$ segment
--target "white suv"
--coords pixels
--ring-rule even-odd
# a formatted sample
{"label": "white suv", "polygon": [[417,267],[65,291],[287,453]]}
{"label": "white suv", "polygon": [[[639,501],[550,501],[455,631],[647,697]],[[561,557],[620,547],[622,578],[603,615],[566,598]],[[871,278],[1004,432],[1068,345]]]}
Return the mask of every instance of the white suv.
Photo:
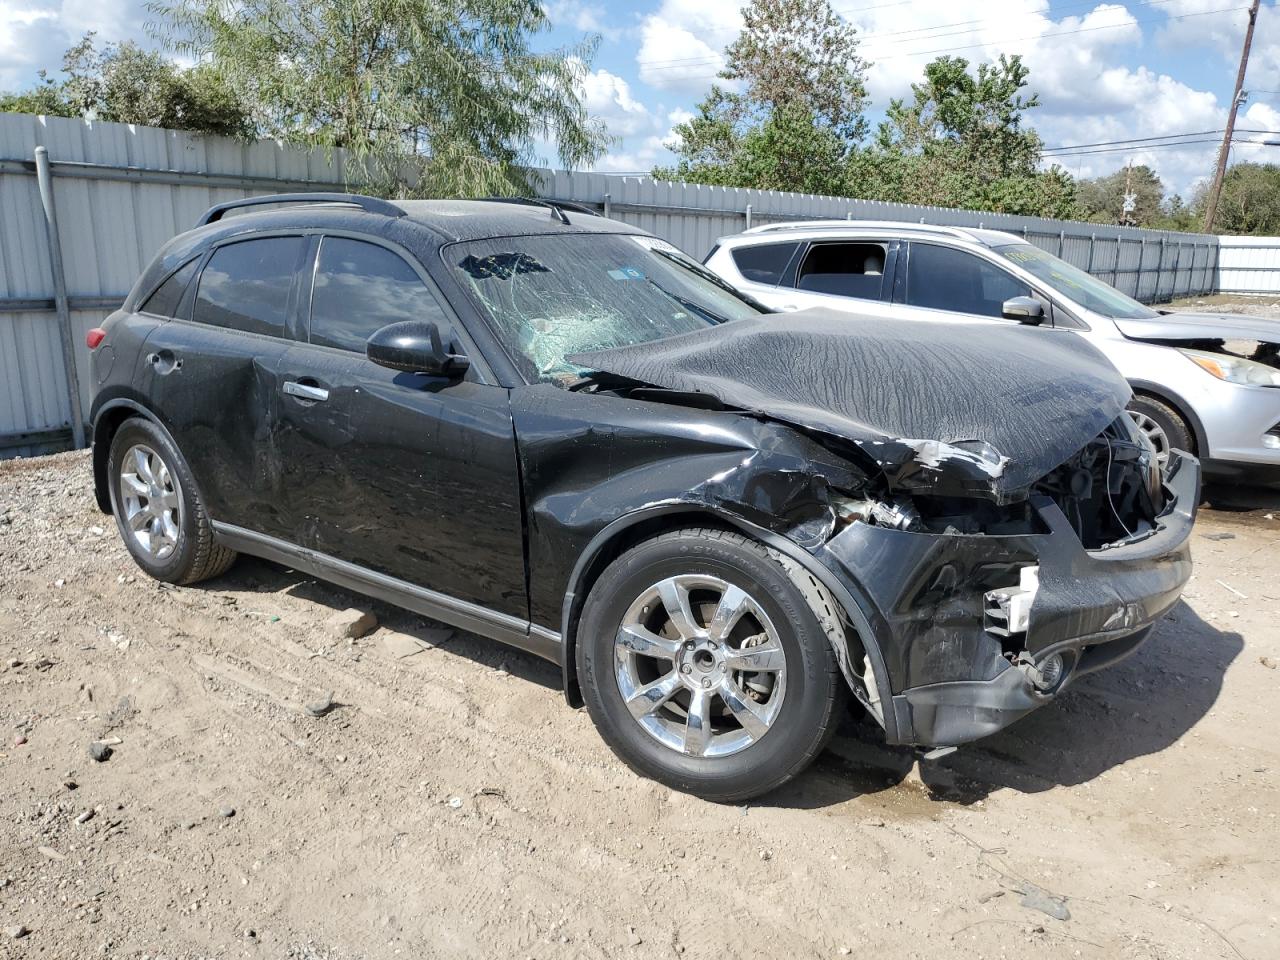
{"label": "white suv", "polygon": [[905,223],[839,220],[773,224],[719,240],[704,263],[721,278],[780,312],[823,306],[897,322],[962,315],[965,319],[986,318],[995,323],[1042,325],[1046,336],[1081,335],[1102,351],[1128,380],[1134,392],[1129,411],[1164,461],[1172,448],[1198,454],[1208,476],[1252,483],[1280,484],[1280,321],[1231,315],[1161,313],[1140,303],[1094,277],[1014,235],[990,230]]}

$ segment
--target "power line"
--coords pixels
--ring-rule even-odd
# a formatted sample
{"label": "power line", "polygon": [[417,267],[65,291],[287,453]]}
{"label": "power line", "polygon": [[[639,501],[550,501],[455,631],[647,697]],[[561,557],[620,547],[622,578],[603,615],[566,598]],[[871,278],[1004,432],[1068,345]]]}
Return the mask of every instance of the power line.
{"label": "power line", "polygon": [[[875,41],[890,37],[902,37],[908,34],[934,34],[930,36],[910,37],[889,42],[896,44],[943,38],[947,36],[976,32],[976,29],[958,31],[953,34],[933,32],[951,28],[985,24],[993,21],[993,17],[988,16],[969,20],[900,30],[865,32],[859,35],[860,42]],[[716,62],[720,57],[698,56],[694,57],[648,60],[637,60],[637,64],[658,68],[668,65],[675,67],[683,65]],[[1071,10],[1097,7],[1097,0],[1075,0],[1054,10],[1054,14]],[[1154,6],[1175,2],[1175,0],[1136,0],[1133,6]],[[1026,13],[1038,13],[1039,0],[1030,0],[1034,7],[1026,9]],[[1116,28],[1129,24],[1115,24]],[[899,4],[886,4],[882,6],[895,6]]]}
{"label": "power line", "polygon": [[[1122,28],[1149,23],[1159,22],[1164,23],[1245,10],[1245,5],[1166,17],[1139,19],[1120,24],[1109,24],[1052,33],[1047,33],[926,50],[911,51],[879,57],[876,62],[960,51],[1040,39],[1054,39],[1083,33]],[[665,65],[658,60],[643,65],[652,70],[678,69],[684,66],[692,66],[704,61],[709,64],[721,60],[718,55],[714,58],[686,58],[685,62],[673,61]],[[718,74],[691,75],[687,79],[714,79]]]}
{"label": "power line", "polygon": [[1182,137],[1215,136],[1222,133],[1222,129],[1181,133],[1139,138],[1123,139],[1090,143],[1049,147],[1043,148],[1042,153],[1047,153],[1084,148],[1136,144]]}
{"label": "power line", "polygon": [[[1162,140],[1171,140],[1175,138],[1217,136],[1225,131],[1220,128],[1213,130],[1188,132],[1148,137],[1121,139],[1081,144],[1056,146],[1043,148],[1041,152],[1046,155],[1066,151],[1073,151],[1085,148],[1118,146],[1125,147],[1132,145],[1147,144]],[[1274,136],[1280,136],[1280,131],[1275,131],[1252,128],[1248,129],[1240,128],[1235,133]],[[1154,146],[1177,146],[1190,141],[1179,141],[1163,144],[1154,144]],[[1243,140],[1240,142],[1253,142]]]}

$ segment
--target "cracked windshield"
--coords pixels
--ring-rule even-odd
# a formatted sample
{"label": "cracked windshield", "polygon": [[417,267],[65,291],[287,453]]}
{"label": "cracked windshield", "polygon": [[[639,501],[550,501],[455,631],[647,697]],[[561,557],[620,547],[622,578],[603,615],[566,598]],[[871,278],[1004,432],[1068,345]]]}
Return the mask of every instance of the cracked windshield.
{"label": "cracked windshield", "polygon": [[650,341],[765,312],[762,306],[728,287],[670,244],[650,237],[610,234],[504,238],[460,244],[446,251],[446,257],[481,307],[494,330],[527,379],[569,384],[587,371],[565,360],[566,355]]}

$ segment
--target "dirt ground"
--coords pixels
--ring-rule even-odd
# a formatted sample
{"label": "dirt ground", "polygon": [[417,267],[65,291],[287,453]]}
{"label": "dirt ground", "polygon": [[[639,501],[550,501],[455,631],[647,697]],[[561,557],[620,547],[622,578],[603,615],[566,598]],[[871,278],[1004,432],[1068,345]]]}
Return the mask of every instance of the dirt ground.
{"label": "dirt ground", "polygon": [[[552,665],[376,604],[267,563],[244,560],[216,582],[177,590],[148,580],[132,565],[110,519],[95,511],[84,454],[0,463],[0,957],[56,958],[825,957],[1047,957],[1258,960],[1280,957],[1280,669],[1280,512],[1203,512],[1194,535],[1197,570],[1186,597],[1135,658],[1090,679],[1008,731],[913,772],[912,754],[882,746],[871,723],[851,715],[830,751],[794,785],[749,806],[714,806],[637,778],[608,752],[583,712],[565,707]],[[329,618],[355,605],[376,611],[380,628],[354,642],[336,636]],[[304,708],[331,691],[336,707],[317,719]],[[104,763],[90,759],[90,742],[107,740],[114,752]]]}

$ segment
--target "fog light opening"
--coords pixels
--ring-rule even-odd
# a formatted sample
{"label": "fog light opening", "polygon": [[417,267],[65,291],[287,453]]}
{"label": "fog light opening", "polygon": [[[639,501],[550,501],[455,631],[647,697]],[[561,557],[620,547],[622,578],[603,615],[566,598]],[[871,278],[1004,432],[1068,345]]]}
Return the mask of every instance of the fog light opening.
{"label": "fog light opening", "polygon": [[1054,654],[1037,663],[1026,663],[1023,668],[1034,685],[1041,693],[1048,693],[1058,688],[1065,676],[1066,666],[1064,659],[1060,654]]}

